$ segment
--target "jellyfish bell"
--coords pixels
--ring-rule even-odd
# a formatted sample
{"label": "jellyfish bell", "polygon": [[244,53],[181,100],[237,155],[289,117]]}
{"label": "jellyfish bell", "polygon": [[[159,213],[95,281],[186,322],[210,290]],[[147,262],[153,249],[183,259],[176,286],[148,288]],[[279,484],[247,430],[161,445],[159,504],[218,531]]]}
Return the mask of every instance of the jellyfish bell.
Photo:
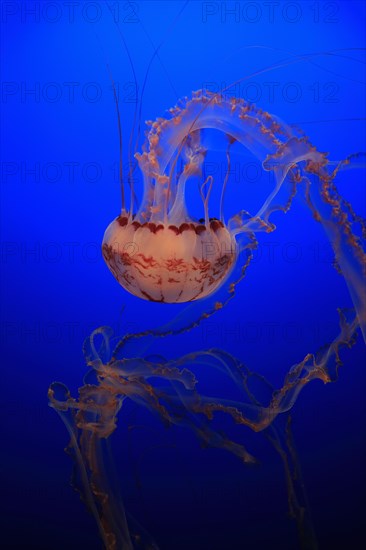
{"label": "jellyfish bell", "polygon": [[148,222],[142,223],[136,220],[130,222],[128,216],[120,216],[109,225],[103,240],[103,255],[108,266],[119,283],[127,290],[134,295],[147,300],[167,303],[186,302],[202,298],[214,292],[230,272],[235,260],[235,240],[223,223],[212,218],[207,225],[199,222],[168,223],[170,224]]}

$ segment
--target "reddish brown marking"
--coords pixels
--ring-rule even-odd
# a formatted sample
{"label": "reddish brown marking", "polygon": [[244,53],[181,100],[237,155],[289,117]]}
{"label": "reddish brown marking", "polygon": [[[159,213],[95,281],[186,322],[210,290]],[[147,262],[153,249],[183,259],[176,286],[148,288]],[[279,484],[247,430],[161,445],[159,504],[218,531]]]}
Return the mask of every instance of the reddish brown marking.
{"label": "reddish brown marking", "polygon": [[[206,230],[206,226],[200,221],[200,223],[187,222],[183,222],[179,227],[175,225],[169,225],[167,229],[170,229],[177,235],[189,230],[193,230],[199,235]],[[162,230],[166,227],[162,224],[157,224],[153,222],[147,222],[141,223],[135,220],[131,224],[136,230],[140,228],[147,228],[154,234],[161,230]],[[218,220],[214,219],[210,221],[210,228],[214,231],[224,227],[223,223]],[[129,218],[126,216],[120,216],[117,219],[118,223],[122,228],[129,224]]]}
{"label": "reddish brown marking", "polygon": [[113,250],[111,245],[103,244],[102,248],[102,252],[104,257],[107,261],[113,258],[114,254]]}
{"label": "reddish brown marking", "polygon": [[125,216],[119,216],[117,219],[118,222],[120,226],[124,227],[125,226],[128,224],[128,218]]}
{"label": "reddish brown marking", "polygon": [[175,271],[179,268],[182,268],[178,270],[181,271],[183,267],[187,272],[187,265],[183,259],[179,259],[174,258],[166,260],[165,264],[166,268],[170,271]]}
{"label": "reddish brown marking", "polygon": [[161,303],[164,303],[164,299],[163,297],[160,299],[156,299],[154,298],[145,291],[140,288],[139,289],[142,295],[146,297],[149,301]]}
{"label": "reddish brown marking", "polygon": [[223,227],[223,225],[221,221],[217,220],[214,220],[210,222],[210,226],[213,231],[217,231],[219,229]]}
{"label": "reddish brown marking", "polygon": [[192,228],[192,224],[184,223],[182,223],[179,227],[179,233],[182,233],[183,231],[190,230],[194,230],[194,225]]}
{"label": "reddish brown marking", "polygon": [[176,226],[172,225],[171,224],[168,228],[171,230],[177,235],[179,234],[179,230]]}
{"label": "reddish brown marking", "polygon": [[196,266],[196,269],[200,270],[203,274],[203,272],[207,272],[210,268],[212,264],[211,263],[211,262],[205,259],[199,259],[195,257],[193,257],[193,260]]}
{"label": "reddish brown marking", "polygon": [[[157,263],[155,259],[151,256],[148,257],[141,253],[139,253],[138,256],[139,257],[150,267],[155,267]],[[141,263],[139,262],[134,262],[137,263]],[[143,267],[146,268],[146,266]]]}
{"label": "reddish brown marking", "polygon": [[206,229],[205,225],[196,225],[195,227],[195,231],[197,235],[199,235],[205,231]]}

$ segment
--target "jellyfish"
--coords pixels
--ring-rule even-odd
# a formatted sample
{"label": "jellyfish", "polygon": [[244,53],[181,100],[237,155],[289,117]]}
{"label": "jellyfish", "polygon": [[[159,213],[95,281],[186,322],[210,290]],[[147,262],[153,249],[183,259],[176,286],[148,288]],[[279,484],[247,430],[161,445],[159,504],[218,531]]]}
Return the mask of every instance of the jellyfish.
{"label": "jellyfish", "polygon": [[[122,336],[112,348],[110,330],[98,328],[84,345],[86,361],[92,371],[79,392],[79,399],[72,398],[65,386],[55,383],[49,389],[50,405],[63,416],[71,434],[69,450],[82,472],[82,492],[95,516],[107,548],[136,548],[146,536],[126,516],[121,502],[113,508],[113,489],[108,485],[100,446],[117,428],[116,418],[128,398],[154,413],[168,426],[177,425],[192,430],[204,445],[226,450],[246,464],[256,464],[255,454],[247,448],[244,440],[235,440],[219,425],[215,425],[217,415],[223,415],[239,426],[244,426],[268,439],[281,457],[284,466],[290,513],[296,519],[302,547],[316,547],[314,535],[298,482],[299,470],[291,434],[291,412],[303,388],[314,379],[328,383],[337,380],[342,350],[354,346],[359,328],[365,337],[366,308],[365,290],[366,264],[365,248],[366,224],[337,190],[335,180],[339,171],[363,165],[363,155],[357,153],[342,161],[330,162],[326,153],[319,152],[302,132],[283,123],[276,117],[241,100],[199,90],[170,111],[171,117],[151,123],[143,153],[136,155],[144,180],[144,197],[141,205],[134,214],[134,192],[132,188],[130,209],[123,203],[121,215],[108,227],[103,240],[104,259],[118,282],[136,297],[160,303],[193,302],[215,295],[220,288],[225,288],[229,297],[225,302],[215,302],[211,312],[206,308],[199,318],[189,313],[184,327],[173,319],[161,328]],[[236,283],[242,279],[257,243],[257,232],[274,232],[275,226],[269,218],[274,211],[288,212],[299,189],[316,222],[323,224],[333,248],[336,268],[346,281],[353,301],[354,310],[339,310],[340,332],[332,341],[314,353],[310,353],[289,369],[281,387],[275,388],[258,372],[251,371],[237,358],[221,349],[201,350],[170,361],[161,356],[143,357],[143,351],[156,337],[166,337],[191,329],[225,304],[232,297]],[[185,203],[185,188],[190,178],[201,177],[206,150],[202,138],[206,129],[220,129],[227,138],[228,171],[230,167],[230,146],[237,141],[251,151],[261,163],[263,170],[273,172],[273,189],[255,214],[242,210],[226,221],[224,214],[224,201],[227,179],[222,184],[219,217],[209,216],[209,199],[214,182],[212,177],[205,178],[200,187],[205,218],[195,220],[188,212]],[[204,363],[225,373],[240,388],[241,400],[229,401],[220,396],[204,395],[197,390],[198,375],[192,371]],[[267,400],[258,395],[250,387],[253,377],[267,388]],[[96,350],[95,336],[103,337],[102,352]],[[158,548],[150,537],[145,547]],[[280,427],[285,418],[286,430]]]}
{"label": "jellyfish", "polygon": [[[329,161],[326,153],[318,151],[301,130],[289,126],[276,117],[242,99],[201,90],[179,101],[176,107],[169,110],[170,118],[150,122],[144,151],[135,155],[143,175],[144,195],[140,207],[133,213],[135,192],[131,189],[131,203],[128,211],[123,198],[121,214],[107,227],[102,244],[103,255],[108,267],[122,287],[139,298],[156,302],[169,303],[190,302],[210,296],[231,277],[237,263],[242,263],[242,252],[256,247],[256,234],[261,231],[272,232],[276,228],[269,218],[275,210],[288,211],[297,192],[301,189],[316,221],[323,221],[335,253],[336,261],[346,280],[365,336],[365,318],[366,300],[363,285],[365,274],[365,254],[356,232],[352,232],[353,226],[360,224],[364,233],[365,224],[338,194],[334,181],[338,172],[358,162],[361,155],[356,155],[335,164]],[[256,213],[252,214],[242,209],[226,221],[224,211],[224,200],[230,166],[230,146],[237,141],[252,153],[260,162],[263,170],[273,174],[273,188]],[[222,185],[218,217],[209,217],[209,202],[214,180],[210,175],[201,184],[200,191],[205,218],[197,220],[189,214],[185,200],[185,191],[192,178],[202,176],[202,167],[207,151],[200,136],[208,129],[220,130],[227,138],[227,153],[228,171]],[[278,199],[281,190],[285,191],[285,198]]]}
{"label": "jellyfish", "polygon": [[[229,145],[227,155],[230,164],[230,145],[237,140],[263,162],[270,155],[275,155],[290,137],[283,127],[273,117],[238,98],[227,99],[223,96],[202,90],[193,94],[191,98],[183,98],[170,112],[171,118],[148,123],[150,127],[143,154],[135,154],[143,175],[144,195],[142,202],[136,213],[132,214],[133,200],[129,213],[123,203],[121,215],[109,225],[104,236],[102,247],[106,263],[120,284],[134,295],[147,300],[170,303],[193,301],[210,295],[228,278],[237,260],[237,238],[240,233],[273,229],[266,219],[269,206],[283,183],[287,170],[278,171],[276,188],[257,214],[250,217],[242,210],[226,222],[223,209],[227,176],[222,186],[219,217],[210,217],[210,197],[214,181],[212,176],[208,176],[201,184],[201,197],[203,205],[204,218],[198,220],[189,215],[185,201],[185,189],[193,177],[202,177],[202,166],[207,152],[200,139],[202,130],[210,128],[219,130],[227,136]],[[288,152],[288,166],[297,160],[296,151]]]}

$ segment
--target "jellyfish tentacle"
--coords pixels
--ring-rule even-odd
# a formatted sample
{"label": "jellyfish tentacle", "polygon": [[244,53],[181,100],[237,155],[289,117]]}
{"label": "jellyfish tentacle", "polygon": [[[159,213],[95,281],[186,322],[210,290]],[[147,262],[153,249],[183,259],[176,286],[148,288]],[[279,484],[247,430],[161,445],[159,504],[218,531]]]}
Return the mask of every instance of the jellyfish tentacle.
{"label": "jellyfish tentacle", "polygon": [[[206,228],[210,227],[209,226],[209,210],[208,206],[213,184],[213,178],[210,174],[203,183],[200,188],[200,193],[204,208],[204,219]],[[208,188],[206,196],[204,196],[204,190],[206,187]]]}
{"label": "jellyfish tentacle", "polygon": [[[336,263],[339,267],[348,287],[353,303],[357,313],[363,337],[366,343],[366,289],[365,285],[366,271],[365,223],[354,214],[353,210],[347,202],[342,200],[332,179],[322,166],[309,162],[306,168],[306,199],[316,221],[321,222],[330,240],[335,256]],[[362,239],[354,230],[354,226],[361,221]],[[315,182],[310,182],[311,178],[315,178]]]}
{"label": "jellyfish tentacle", "polygon": [[136,198],[135,192],[133,186],[132,172],[131,172],[133,160],[133,151],[132,147],[133,143],[133,134],[137,119],[138,109],[138,98],[139,90],[137,77],[135,67],[132,58],[130,50],[127,43],[124,35],[115,17],[112,8],[107,1],[107,7],[111,14],[119,36],[126,54],[128,58],[133,77],[136,94],[136,99],[134,112],[133,119],[133,128],[130,136],[128,149],[129,169],[127,180],[129,184],[131,193],[130,198],[130,216],[132,216],[133,211]]}
{"label": "jellyfish tentacle", "polygon": [[229,139],[226,154],[227,164],[227,168],[224,180],[222,187],[221,195],[220,197],[219,218],[224,224],[224,202],[225,194],[229,177],[231,169],[231,160],[230,151],[231,145],[236,141],[234,140],[228,136]]}
{"label": "jellyfish tentacle", "polygon": [[[167,360],[157,356],[157,364],[141,358],[114,360],[114,352],[96,365],[97,383],[93,385],[85,384],[79,390],[79,399],[72,398],[66,387],[57,383],[52,384],[49,390],[49,405],[56,410],[64,421],[70,434],[69,454],[74,460],[79,473],[80,482],[74,485],[94,515],[106,548],[112,550],[119,548],[133,549],[133,539],[121,499],[116,493],[108,477],[103,444],[116,429],[118,414],[126,397],[158,415],[165,424],[182,426],[191,430],[204,445],[227,450],[249,465],[258,462],[253,454],[247,450],[242,441],[237,441],[226,430],[215,428],[215,413],[225,414],[237,424],[263,434],[272,444],[282,459],[285,470],[290,511],[296,517],[302,541],[314,541],[311,526],[299,496],[302,487],[295,488],[295,477],[299,473],[288,423],[284,443],[279,436],[278,420],[291,410],[302,388],[316,378],[328,383],[336,379],[341,360],[340,353],[344,347],[350,348],[355,343],[359,322],[355,311],[340,311],[340,332],[333,341],[291,368],[281,387],[276,390],[263,377],[249,370],[240,361],[223,350],[213,349],[190,353],[176,360]],[[241,391],[241,401],[231,401],[221,397],[209,397],[198,392],[195,375],[190,369],[206,365],[217,368],[230,377]],[[269,401],[249,387],[251,377],[256,377],[272,396]],[[99,351],[89,343],[84,347],[87,362],[90,363],[91,353],[96,352],[100,360]],[[110,340],[111,332],[103,328],[93,332],[92,340],[98,334],[104,335],[106,340]],[[111,349],[109,344],[104,349]]]}

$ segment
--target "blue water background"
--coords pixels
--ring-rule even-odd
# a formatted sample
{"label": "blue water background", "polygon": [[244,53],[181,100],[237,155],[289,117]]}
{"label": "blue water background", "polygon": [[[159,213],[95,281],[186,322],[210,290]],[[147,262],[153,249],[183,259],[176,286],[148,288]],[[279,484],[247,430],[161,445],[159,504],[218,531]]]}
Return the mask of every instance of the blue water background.
{"label": "blue water background", "polygon": [[[117,28],[106,2],[80,2],[72,9],[63,2],[2,2],[2,294],[2,468],[3,538],[6,548],[101,548],[95,523],[68,484],[72,464],[63,451],[68,439],[65,428],[46,402],[49,383],[60,379],[75,393],[85,372],[81,342],[96,326],[111,325],[118,335],[166,324],[176,311],[173,307],[138,300],[121,289],[106,267],[99,251],[104,230],[120,210],[117,121],[107,62],[119,91],[123,130],[127,137],[133,122],[135,87],[133,74]],[[155,47],[160,47],[151,67],[144,95],[141,121],[162,116],[178,99],[206,85],[214,91],[264,68],[270,69],[239,84],[241,95],[289,123],[299,123],[317,148],[336,161],[365,149],[364,56],[358,49],[365,46],[365,2],[352,1],[322,2],[190,2],[173,25],[185,2],[110,2],[129,50],[140,88]],[[165,430],[158,421],[128,405],[121,413],[114,442],[119,481],[127,510],[153,535],[163,549],[197,548],[226,549],[298,548],[295,526],[288,518],[285,481],[280,458],[260,436],[243,431],[243,442],[262,463],[258,468],[248,468],[236,458],[215,449],[202,450],[193,435],[181,429]],[[353,306],[343,279],[333,269],[331,249],[323,230],[299,198],[288,214],[275,213],[276,232],[260,238],[260,249],[243,282],[238,286],[236,298],[224,309],[190,333],[156,342],[154,351],[170,357],[214,346],[227,350],[279,386],[289,367],[334,338],[338,330],[337,307]],[[338,382],[325,386],[317,380],[303,391],[293,409],[293,428],[319,548],[360,548],[365,500],[365,349],[360,340],[352,350],[346,351]],[[261,177],[249,173],[248,180],[232,181],[226,200],[227,211],[255,206]],[[365,216],[365,182],[360,171],[341,176],[339,190]],[[204,369],[201,382],[213,395],[221,392],[217,371]],[[275,68],[293,55],[338,51],[338,55],[317,56]],[[141,430],[126,430],[128,425],[141,424]],[[136,475],[141,477],[142,488],[136,487]]]}

